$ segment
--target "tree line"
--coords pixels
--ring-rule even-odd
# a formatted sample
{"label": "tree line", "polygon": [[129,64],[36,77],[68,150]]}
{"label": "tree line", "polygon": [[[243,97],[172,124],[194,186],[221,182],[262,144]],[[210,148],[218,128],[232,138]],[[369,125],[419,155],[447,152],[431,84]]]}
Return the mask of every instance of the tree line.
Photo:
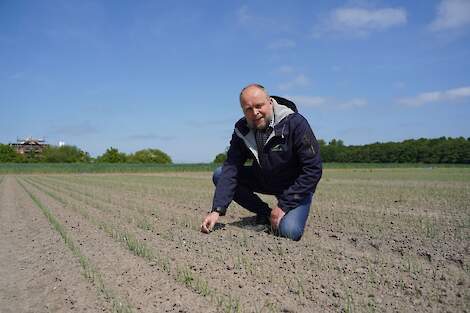
{"label": "tree line", "polygon": [[60,147],[54,146],[48,146],[40,153],[33,152],[24,154],[17,153],[13,147],[5,144],[0,144],[0,163],[94,163],[147,163],[172,164],[172,158],[164,152],[158,149],[145,149],[129,154],[124,153],[113,147],[108,148],[103,154],[95,158],[91,157],[88,152],[82,150],[75,146],[65,145]]}
{"label": "tree line", "polygon": [[[443,137],[430,139],[423,138],[417,139],[410,139],[399,142],[388,142],[382,143],[378,142],[364,145],[352,145],[346,146],[342,140],[338,139],[334,139],[327,143],[323,140],[318,140],[321,155],[323,162],[354,163],[418,163],[437,164],[441,163],[454,164],[470,164],[470,138],[458,137],[459,138]],[[214,163],[223,163],[226,158],[226,152],[217,155],[214,160]]]}

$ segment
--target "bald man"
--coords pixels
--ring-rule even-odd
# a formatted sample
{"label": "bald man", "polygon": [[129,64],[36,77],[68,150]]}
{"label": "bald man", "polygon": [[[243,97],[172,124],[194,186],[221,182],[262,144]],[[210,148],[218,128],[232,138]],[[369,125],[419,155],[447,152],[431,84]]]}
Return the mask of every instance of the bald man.
{"label": "bald man", "polygon": [[[210,233],[219,217],[225,215],[227,208],[232,200],[248,210],[256,214],[256,224],[270,226],[275,234],[295,240],[300,240],[303,234],[314,192],[322,174],[322,164],[317,141],[306,119],[298,113],[294,103],[281,97],[269,96],[265,88],[258,84],[251,84],[242,89],[239,100],[244,116],[235,125],[226,160],[223,165],[214,171],[213,180],[216,186],[212,209],[201,224],[201,232]],[[273,195],[277,198],[277,205],[271,208],[254,193]],[[246,160],[253,160],[252,165],[246,166]]]}

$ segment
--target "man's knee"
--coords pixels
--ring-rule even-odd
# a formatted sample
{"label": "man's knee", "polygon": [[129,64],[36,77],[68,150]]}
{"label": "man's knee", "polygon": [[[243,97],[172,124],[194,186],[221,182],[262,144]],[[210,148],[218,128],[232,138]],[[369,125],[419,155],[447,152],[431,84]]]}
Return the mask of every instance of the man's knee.
{"label": "man's knee", "polygon": [[214,185],[217,186],[217,182],[218,182],[220,177],[222,173],[222,166],[221,166],[219,167],[218,167],[214,170],[212,178]]}
{"label": "man's knee", "polygon": [[283,237],[285,237],[295,241],[299,241],[300,240],[302,236],[305,228],[294,220],[290,219],[283,219],[280,224],[279,227],[279,235]]}

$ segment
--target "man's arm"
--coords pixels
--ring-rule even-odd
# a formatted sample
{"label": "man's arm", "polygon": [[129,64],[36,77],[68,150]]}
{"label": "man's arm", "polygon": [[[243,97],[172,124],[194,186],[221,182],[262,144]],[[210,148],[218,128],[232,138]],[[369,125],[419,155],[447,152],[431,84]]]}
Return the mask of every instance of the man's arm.
{"label": "man's arm", "polygon": [[231,140],[229,149],[227,153],[227,160],[223,163],[222,172],[218,182],[217,181],[216,189],[214,194],[212,210],[205,218],[201,226],[201,232],[206,233],[211,232],[219,217],[225,215],[228,206],[232,200],[237,186],[237,176],[239,168],[243,165],[246,160],[246,150],[244,146],[241,146],[240,139],[234,132]]}
{"label": "man's arm", "polygon": [[303,199],[310,193],[315,192],[316,187],[322,175],[322,163],[320,155],[319,146],[317,141],[310,126],[305,118],[299,115],[300,117],[300,121],[294,129],[294,149],[301,165],[301,170],[300,174],[292,185],[279,196],[278,203],[278,207],[282,209],[285,213],[298,206]]}
{"label": "man's arm", "polygon": [[234,131],[231,141],[229,149],[227,153],[227,158],[222,167],[222,172],[216,187],[213,200],[212,211],[217,210],[220,216],[224,216],[227,208],[233,199],[237,185],[237,178],[239,169],[243,166],[247,158],[247,150],[241,138],[240,139]]}

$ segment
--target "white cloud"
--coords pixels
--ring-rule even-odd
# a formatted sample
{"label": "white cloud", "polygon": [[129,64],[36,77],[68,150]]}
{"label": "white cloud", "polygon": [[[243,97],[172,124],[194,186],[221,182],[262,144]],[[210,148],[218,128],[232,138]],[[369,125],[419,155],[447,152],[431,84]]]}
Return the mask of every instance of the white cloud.
{"label": "white cloud", "polygon": [[355,98],[344,102],[341,102],[337,104],[337,107],[344,109],[355,108],[359,108],[367,106],[367,100],[359,98]]}
{"label": "white cloud", "polygon": [[406,83],[402,81],[397,81],[393,84],[394,88],[401,89],[406,88]]}
{"label": "white cloud", "polygon": [[470,0],[442,0],[437,8],[437,15],[434,21],[430,24],[430,29],[434,31],[439,31],[460,28],[470,24]]}
{"label": "white cloud", "polygon": [[316,28],[315,34],[320,35],[324,33],[336,32],[345,34],[349,34],[357,36],[365,36],[372,32],[386,29],[406,24],[407,20],[407,13],[405,9],[401,8],[392,8],[372,9],[355,7],[357,8],[342,7],[332,11],[323,23]]}
{"label": "white cloud", "polygon": [[342,68],[341,67],[337,65],[333,65],[331,68],[331,71],[336,72],[341,72]]}
{"label": "white cloud", "polygon": [[453,89],[446,91],[446,94],[448,98],[452,100],[457,99],[463,97],[470,97],[470,86],[466,86],[468,87],[464,87]]}
{"label": "white cloud", "polygon": [[245,25],[250,22],[254,18],[249,11],[248,6],[244,5],[237,11],[237,19],[240,24]]}
{"label": "white cloud", "polygon": [[305,87],[310,85],[310,80],[303,74],[299,74],[289,80],[283,83],[279,84],[278,88],[282,91],[286,91],[297,87]]}
{"label": "white cloud", "polygon": [[293,67],[288,65],[283,65],[278,68],[277,72],[281,74],[293,74],[295,71]]}
{"label": "white cloud", "polygon": [[399,99],[398,102],[399,104],[407,106],[416,106],[414,107],[422,106],[429,103],[438,102],[443,102],[441,101],[450,102],[457,101],[465,98],[470,97],[470,86],[466,86],[464,87],[456,88],[443,91],[434,91],[422,93],[414,97],[404,98]]}
{"label": "white cloud", "polygon": [[326,104],[327,101],[326,98],[313,96],[288,96],[286,97],[292,100],[292,101],[298,105],[308,107],[320,107]]}
{"label": "white cloud", "polygon": [[293,48],[296,47],[296,43],[292,40],[288,39],[283,38],[285,39],[280,39],[276,41],[271,42],[268,46],[268,49],[274,50],[283,49]]}

